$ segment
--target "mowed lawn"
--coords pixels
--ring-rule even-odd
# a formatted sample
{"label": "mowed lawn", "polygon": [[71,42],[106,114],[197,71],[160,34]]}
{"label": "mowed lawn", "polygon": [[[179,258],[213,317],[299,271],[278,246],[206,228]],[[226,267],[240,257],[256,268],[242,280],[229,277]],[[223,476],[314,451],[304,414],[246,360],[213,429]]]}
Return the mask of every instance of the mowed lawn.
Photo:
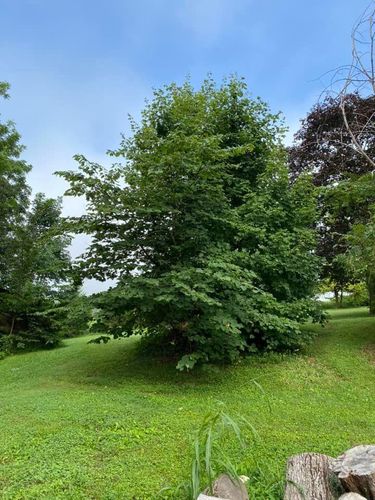
{"label": "mowed lawn", "polygon": [[[325,328],[315,327],[320,334],[308,351],[298,356],[275,356],[250,358],[235,366],[184,374],[176,372],[173,365],[138,355],[136,339],[113,341],[106,345],[87,345],[88,337],[66,340],[64,347],[52,351],[32,353],[10,357],[0,362],[0,499],[154,499],[161,488],[179,483],[189,475],[190,436],[208,411],[214,409],[219,401],[226,403],[228,414],[243,414],[257,429],[260,438],[241,453],[233,447],[233,459],[237,464],[240,473],[250,476],[251,499],[280,499],[286,457],[299,452],[316,451],[335,455],[358,443],[375,443],[375,318],[370,318],[364,308],[331,313],[333,318]],[[253,382],[254,379],[262,385],[266,397]]]}

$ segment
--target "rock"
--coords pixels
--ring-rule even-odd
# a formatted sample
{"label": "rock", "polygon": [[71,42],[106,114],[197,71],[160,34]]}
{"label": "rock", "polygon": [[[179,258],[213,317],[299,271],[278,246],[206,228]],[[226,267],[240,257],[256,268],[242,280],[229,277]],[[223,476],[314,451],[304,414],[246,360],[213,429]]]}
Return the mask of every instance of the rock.
{"label": "rock", "polygon": [[347,492],[357,493],[364,496],[367,500],[375,500],[375,445],[361,445],[350,449],[333,461],[332,465],[332,469],[337,475],[344,488]]}
{"label": "rock", "polygon": [[209,488],[205,490],[203,498],[198,497],[199,500],[205,500],[215,498],[219,498],[223,500],[249,500],[248,493],[243,481],[240,479],[237,481],[231,479],[229,475],[225,474],[222,474],[214,481],[212,489],[214,496],[209,497],[210,493]]}
{"label": "rock", "polygon": [[208,496],[202,493],[198,496],[197,500],[227,500],[225,499],[221,499],[217,497]]}
{"label": "rock", "polygon": [[346,493],[338,498],[340,499],[338,500],[366,500],[366,498],[361,495],[357,494],[359,493],[354,493],[352,492],[350,493]]}

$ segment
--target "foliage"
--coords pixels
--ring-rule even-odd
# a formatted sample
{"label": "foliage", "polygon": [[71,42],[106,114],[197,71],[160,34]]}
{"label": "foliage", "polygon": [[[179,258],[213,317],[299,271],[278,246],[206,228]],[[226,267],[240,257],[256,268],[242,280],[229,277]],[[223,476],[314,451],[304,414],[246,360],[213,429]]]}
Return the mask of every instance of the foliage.
{"label": "foliage", "polygon": [[[60,294],[74,285],[72,277],[69,273],[70,259],[67,249],[70,242],[69,237],[57,231],[61,221],[61,201],[47,198],[41,194],[37,194],[31,203],[31,193],[26,181],[26,175],[31,167],[19,158],[24,148],[20,144],[20,136],[11,122],[0,123],[0,351],[5,352],[42,346],[47,347],[55,346],[59,341],[59,326],[55,308]],[[9,84],[0,83],[0,96],[8,97]]]}
{"label": "foliage", "polygon": [[258,99],[252,100],[243,81],[232,77],[218,88],[210,78],[196,91],[188,81],[181,86],[173,84],[155,92],[154,99],[146,105],[140,126],[132,121],[133,137],[123,140],[119,149],[111,154],[125,162],[116,164],[108,170],[78,155],[79,172],[59,172],[72,185],[66,194],[87,197],[87,215],[69,221],[68,230],[92,235],[91,246],[79,262],[81,276],[99,279],[116,278],[119,286],[97,298],[101,311],[96,326],[97,331],[107,331],[116,338],[141,331],[160,339],[182,357],[177,365],[181,369],[191,369],[197,362],[237,360],[240,354],[260,349],[297,349],[304,343],[299,324],[316,312],[316,306],[309,301],[317,275],[317,261],[312,252],[315,244],[312,226],[315,215],[315,194],[309,179],[303,177],[290,186],[282,144],[283,126],[278,116],[271,114],[266,104]]}
{"label": "foliage", "polygon": [[7,268],[8,282],[4,284],[0,296],[0,306],[2,343],[7,346],[7,350],[11,351],[42,346],[53,347],[59,343],[59,330],[55,308],[58,303],[59,294],[64,287],[70,286],[66,273],[69,268],[70,259],[67,249],[70,241],[68,237],[59,235],[54,232],[59,224],[61,209],[60,202],[56,200],[45,198],[42,194],[36,195],[30,208],[25,214],[23,221],[13,227],[13,253],[7,255]]}
{"label": "foliage", "polygon": [[[347,285],[344,292],[339,304],[334,299],[330,300],[324,300],[321,305],[326,309],[349,308],[363,307],[369,305],[369,297],[367,287],[365,283],[361,281],[359,282]],[[324,287],[324,291],[321,293],[328,292],[332,292],[332,289],[330,285],[326,286],[328,287]]]}
{"label": "foliage", "polygon": [[[331,311],[332,320],[323,328],[311,326],[320,334],[303,355],[270,354],[244,359],[235,367],[202,367],[188,374],[177,372],[173,363],[155,361],[138,353],[138,337],[104,345],[87,345],[88,336],[65,340],[63,348],[8,357],[0,363],[0,426],[2,433],[0,444],[0,497],[5,499],[26,498],[83,500],[91,498],[150,500],[157,497],[157,492],[167,485],[174,487],[190,476],[191,444],[189,438],[201,424],[203,418],[218,399],[222,400],[230,415],[242,415],[256,428],[259,440],[248,439],[247,447],[243,448],[230,438],[225,443],[227,454],[241,473],[251,478],[248,484],[250,498],[276,500],[282,498],[287,457],[305,450],[314,450],[336,457],[355,443],[375,441],[373,394],[375,380],[373,339],[375,334],[375,319],[363,309]],[[255,379],[261,384],[268,397],[272,410],[260,390],[251,381]]]}
{"label": "foliage", "polygon": [[[324,187],[319,201],[320,211],[319,222],[317,226],[318,238],[318,254],[326,259],[321,271],[322,279],[327,277],[332,281],[337,301],[347,286],[355,281],[355,277],[351,271],[350,266],[343,265],[343,256],[348,248],[346,236],[350,230],[353,222],[363,222],[368,219],[369,214],[368,209],[370,200],[357,198],[356,202],[332,206],[331,195],[342,182],[344,186],[373,169],[364,159],[361,153],[353,143],[351,134],[345,124],[341,107],[341,100],[339,96],[335,98],[329,97],[314,106],[302,123],[301,129],[296,133],[294,146],[289,150],[289,165],[294,179],[307,172],[312,173],[315,185]],[[373,156],[375,152],[375,141],[369,125],[375,110],[375,98],[372,96],[365,98],[356,93],[345,96],[346,116],[350,129],[357,137],[368,155]]]}
{"label": "foliage", "polygon": [[362,282],[349,285],[347,290],[349,295],[345,299],[346,305],[349,307],[357,307],[368,306],[369,304],[368,290],[367,289],[365,283]]}
{"label": "foliage", "polygon": [[[29,199],[30,191],[26,181],[26,174],[30,171],[30,166],[24,161],[19,158],[24,148],[20,143],[20,136],[11,121],[5,122],[0,122],[0,291],[7,288],[10,280],[8,262],[9,256],[14,255],[15,235],[15,227],[22,222],[29,204]],[[0,82],[0,97],[8,98],[9,85],[4,82]]]}
{"label": "foliage", "polygon": [[364,275],[367,286],[369,301],[370,314],[375,314],[375,273],[374,269],[375,263],[375,219],[373,216],[367,224],[355,224],[352,229],[348,237],[350,245],[350,257],[359,271]]}
{"label": "foliage", "polygon": [[58,325],[60,334],[63,338],[67,338],[87,334],[89,331],[89,325],[93,318],[93,309],[90,298],[80,293],[73,289],[59,298],[59,304],[56,310],[59,320]]}
{"label": "foliage", "polygon": [[[363,161],[362,156],[353,144],[352,138],[345,125],[340,104],[340,95],[336,98],[328,96],[323,101],[316,103],[303,121],[300,129],[295,136],[295,142],[289,150],[289,162],[291,171],[294,177],[298,177],[302,173],[309,173],[313,174],[315,184],[319,186],[325,186],[345,180],[354,175],[360,175],[371,172],[372,166]],[[375,108],[375,96],[363,97],[356,92],[345,97],[347,118],[351,127],[364,131],[361,139],[369,155],[375,155],[375,141],[373,132],[368,128],[364,130],[364,125],[371,121]]]}
{"label": "foliage", "polygon": [[339,210],[343,207],[348,208],[354,207],[358,205],[366,206],[366,216],[362,218],[357,218],[353,217],[350,230],[346,236],[346,240],[348,248],[346,254],[347,265],[353,269],[353,274],[356,278],[365,282],[368,290],[369,304],[370,312],[375,314],[375,276],[373,271],[375,263],[375,218],[374,220],[375,183],[373,173],[353,177],[346,181],[342,181],[332,189],[328,191],[331,205]]}

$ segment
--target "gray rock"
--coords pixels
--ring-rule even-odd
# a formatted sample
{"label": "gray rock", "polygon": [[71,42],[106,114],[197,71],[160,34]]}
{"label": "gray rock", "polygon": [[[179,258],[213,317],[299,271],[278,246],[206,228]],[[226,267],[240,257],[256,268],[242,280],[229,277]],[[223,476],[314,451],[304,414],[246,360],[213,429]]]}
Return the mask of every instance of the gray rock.
{"label": "gray rock", "polygon": [[202,493],[198,496],[197,500],[227,500],[225,499],[221,499],[217,497],[208,496]]}
{"label": "gray rock", "polygon": [[366,498],[361,495],[357,493],[349,492],[351,493],[346,493],[339,497],[339,500],[366,500]]}
{"label": "gray rock", "polygon": [[205,500],[213,498],[225,500],[249,500],[248,492],[244,484],[241,480],[237,481],[233,481],[227,474],[222,474],[213,482],[213,493],[214,497],[210,496],[210,490],[205,490],[204,495],[207,496],[202,498],[198,497],[200,500]]}

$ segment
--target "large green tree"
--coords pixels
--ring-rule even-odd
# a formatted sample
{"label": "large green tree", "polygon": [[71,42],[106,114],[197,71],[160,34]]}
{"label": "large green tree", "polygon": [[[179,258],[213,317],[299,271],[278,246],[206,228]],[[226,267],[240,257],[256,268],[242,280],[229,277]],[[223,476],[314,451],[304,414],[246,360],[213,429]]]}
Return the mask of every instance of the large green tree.
{"label": "large green tree", "polygon": [[297,349],[305,342],[299,326],[314,311],[314,304],[310,301],[317,273],[317,262],[313,252],[315,244],[312,228],[315,215],[315,195],[311,182],[305,177],[290,185],[281,140],[284,129],[278,115],[273,115],[261,100],[250,98],[244,81],[232,78],[218,87],[209,79],[196,91],[188,81],[181,86],[173,84],[155,92],[153,100],[145,106],[140,124],[132,123],[133,136],[123,140],[120,148],[112,153],[120,161],[108,170],[78,155],[79,171],[59,173],[72,184],[67,194],[87,197],[87,213],[79,218],[70,220],[70,230],[90,234],[93,242],[79,261],[82,276],[99,279],[116,278],[119,286],[99,296],[98,303],[102,311],[97,326],[115,336],[130,335],[135,332],[143,332],[183,355],[177,366],[188,369],[199,361],[234,360],[242,353],[262,349]]}

